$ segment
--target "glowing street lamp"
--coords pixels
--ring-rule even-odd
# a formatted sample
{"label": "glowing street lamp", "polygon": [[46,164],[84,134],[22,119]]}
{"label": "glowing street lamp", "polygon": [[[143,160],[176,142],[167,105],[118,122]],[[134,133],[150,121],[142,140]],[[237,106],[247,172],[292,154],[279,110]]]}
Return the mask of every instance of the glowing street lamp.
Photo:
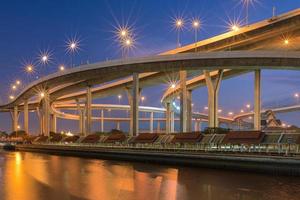
{"label": "glowing street lamp", "polygon": [[175,82],[174,84],[173,82],[170,86],[170,88],[174,89],[176,86]]}
{"label": "glowing street lamp", "polygon": [[249,111],[250,111],[251,105],[249,104],[247,104],[246,107],[248,110]]}
{"label": "glowing street lamp", "polygon": [[235,24],[231,26],[231,30],[234,31],[239,31],[239,29],[240,29],[238,25]]}
{"label": "glowing street lamp", "polygon": [[218,113],[222,113],[222,110],[220,109],[219,108]]}
{"label": "glowing street lamp", "polygon": [[206,106],[205,105],[204,110],[208,110],[208,107]]}
{"label": "glowing street lamp", "polygon": [[129,34],[129,32],[127,28],[121,28],[119,31],[119,37],[122,39],[126,38]]}
{"label": "glowing street lamp", "polygon": [[289,44],[289,40],[287,39],[285,39],[284,42],[285,45],[288,45]]}
{"label": "glowing street lamp", "polygon": [[12,87],[12,90],[16,90],[17,89],[16,85],[12,85],[11,89]]}
{"label": "glowing street lamp", "polygon": [[60,65],[59,68],[60,71],[64,71],[65,70],[65,66],[64,65]]}
{"label": "glowing street lamp", "polygon": [[231,116],[235,113],[232,112],[228,112],[228,115]]}
{"label": "glowing street lamp", "polygon": [[11,100],[15,99],[16,98],[12,95],[10,95],[9,98]]}
{"label": "glowing street lamp", "polygon": [[40,95],[41,98],[44,98],[45,97],[45,93],[43,92],[41,92]]}
{"label": "glowing street lamp", "polygon": [[49,54],[45,53],[44,53],[40,55],[40,62],[45,65],[46,64],[49,62]]}
{"label": "glowing street lamp", "polygon": [[242,113],[244,113],[244,110],[242,109],[239,111]]}
{"label": "glowing street lamp", "polygon": [[129,47],[132,45],[132,40],[129,38],[125,40],[125,44],[128,48]]}
{"label": "glowing street lamp", "polygon": [[29,73],[33,72],[33,65],[28,65],[24,68],[27,70],[25,71]]}
{"label": "glowing street lamp", "polygon": [[21,84],[21,81],[20,80],[16,80],[16,84],[19,85]]}

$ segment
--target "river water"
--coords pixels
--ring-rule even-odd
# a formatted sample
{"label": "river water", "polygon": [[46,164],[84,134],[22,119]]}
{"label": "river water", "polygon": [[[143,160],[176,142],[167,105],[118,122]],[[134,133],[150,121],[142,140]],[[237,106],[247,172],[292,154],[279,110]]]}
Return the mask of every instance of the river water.
{"label": "river water", "polygon": [[127,162],[123,162],[58,156],[34,153],[22,152],[8,152],[0,151],[0,200],[49,200],[88,199],[107,200],[114,199],[129,200],[133,199],[142,200],[153,200],[157,199],[170,200],[175,199],[182,200],[186,199],[213,200],[231,199],[248,200],[270,199],[281,200],[300,200],[300,177],[283,177],[250,173],[183,167],[169,166]]}

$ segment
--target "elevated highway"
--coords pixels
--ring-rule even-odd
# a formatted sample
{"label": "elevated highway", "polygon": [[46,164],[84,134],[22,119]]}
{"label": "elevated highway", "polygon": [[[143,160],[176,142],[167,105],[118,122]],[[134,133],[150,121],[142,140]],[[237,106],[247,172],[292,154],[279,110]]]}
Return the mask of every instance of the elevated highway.
{"label": "elevated highway", "polygon": [[[72,103],[85,100],[88,112],[86,117],[89,125],[89,119],[91,119],[91,99],[117,94],[124,90],[128,90],[129,95],[132,100],[131,105],[132,119],[136,128],[136,123],[137,119],[134,115],[138,109],[138,89],[145,87],[160,84],[165,82],[165,76],[177,74],[181,77],[180,84],[174,88],[167,90],[162,99],[164,104],[174,97],[174,94],[182,94],[189,90],[206,85],[208,86],[209,91],[218,90],[209,86],[218,78],[228,78],[255,70],[257,72],[261,69],[281,69],[298,70],[300,56],[298,51],[300,47],[299,43],[300,23],[300,8],[288,13],[241,28],[237,31],[232,31],[189,45],[154,56],[110,61],[81,66],[61,72],[46,76],[32,83],[27,87],[12,101],[4,105],[0,105],[0,110],[13,112],[13,119],[17,119],[18,111],[31,109],[36,111],[36,107],[43,107],[44,115],[48,116],[50,113],[50,104],[63,103]],[[212,125],[217,124],[215,119],[219,119],[216,113],[217,103],[213,103],[208,110],[215,111],[209,113],[209,121],[214,121]],[[187,107],[183,106],[180,114],[182,123],[186,123],[186,119]],[[291,34],[294,38],[288,38],[290,41],[289,45],[284,45],[283,40]],[[217,94],[212,94],[209,102],[217,101]],[[256,84],[260,85],[260,73],[257,73]],[[186,77],[194,77],[196,73],[199,75],[186,82]],[[187,105],[187,99],[182,98],[182,105]],[[45,117],[47,118],[44,126],[49,126],[49,117]],[[184,70],[190,72],[188,75],[181,74]],[[257,102],[260,98],[260,91],[256,96]],[[260,113],[260,109],[256,106],[256,113]],[[39,95],[43,93],[47,97],[45,98]],[[140,74],[137,76],[131,76],[134,74]],[[49,133],[49,129],[43,132]],[[17,123],[14,121],[14,128]]]}

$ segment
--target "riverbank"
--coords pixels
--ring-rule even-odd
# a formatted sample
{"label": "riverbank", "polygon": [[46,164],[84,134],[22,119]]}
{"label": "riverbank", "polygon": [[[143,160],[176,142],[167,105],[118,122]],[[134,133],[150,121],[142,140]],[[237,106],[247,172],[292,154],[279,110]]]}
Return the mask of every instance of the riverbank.
{"label": "riverbank", "polygon": [[89,158],[96,158],[112,160],[117,160],[141,162],[175,165],[180,165],[209,168],[220,169],[244,171],[281,175],[300,176],[300,157],[273,156],[248,154],[233,154],[215,153],[195,152],[161,151],[130,149],[126,149],[103,147],[88,146],[46,145],[34,145],[16,145],[16,150],[21,151],[26,151],[51,154]]}

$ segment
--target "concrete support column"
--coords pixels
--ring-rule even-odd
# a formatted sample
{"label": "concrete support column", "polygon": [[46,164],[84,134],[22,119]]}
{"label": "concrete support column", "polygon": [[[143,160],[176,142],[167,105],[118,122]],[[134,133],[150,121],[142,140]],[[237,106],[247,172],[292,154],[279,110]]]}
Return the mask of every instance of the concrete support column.
{"label": "concrete support column", "polygon": [[192,130],[192,90],[188,90],[187,93],[187,119],[186,128],[187,126],[186,130],[189,132],[193,131]]}
{"label": "concrete support column", "polygon": [[57,118],[55,113],[52,113],[51,116],[51,132],[57,133]]}
{"label": "concrete support column", "polygon": [[132,97],[131,90],[129,89],[127,89],[127,95],[130,108],[129,113],[129,119],[130,117],[129,126],[129,135],[132,136],[133,134],[133,122],[132,118],[133,114],[132,103]]}
{"label": "concrete support column", "polygon": [[12,112],[11,111],[12,126],[12,131],[17,131],[18,129],[18,119],[19,117],[18,106],[14,106],[14,108]]}
{"label": "concrete support column", "polygon": [[43,132],[45,136],[50,136],[50,97],[48,93],[46,91],[45,94],[43,98]]}
{"label": "concrete support column", "polygon": [[174,133],[175,131],[175,118],[174,113],[175,112],[171,111],[171,114],[170,119],[171,117],[170,122],[170,129],[171,133]]}
{"label": "concrete support column", "polygon": [[166,107],[166,115],[165,113],[166,119],[166,132],[168,135],[171,131],[171,103],[169,102],[167,102]]}
{"label": "concrete support column", "polygon": [[24,130],[26,134],[29,134],[29,113],[28,104],[28,100],[26,100],[28,99],[24,100]]}
{"label": "concrete support column", "polygon": [[254,90],[255,88],[254,95],[254,129],[257,130],[261,130],[261,70],[255,70],[255,85]]}
{"label": "concrete support column", "polygon": [[116,129],[119,130],[120,130],[120,121],[117,121],[116,125]]}
{"label": "concrete support column", "polygon": [[198,121],[199,120],[195,119],[194,126],[194,131],[197,132],[199,128],[198,127]]}
{"label": "concrete support column", "polygon": [[132,134],[133,136],[138,135],[139,131],[139,99],[140,95],[139,82],[139,75],[138,73],[134,73],[133,76],[132,94],[132,101],[131,110],[132,116],[131,114],[132,128]]}
{"label": "concrete support column", "polygon": [[187,130],[187,91],[186,84],[187,72],[185,71],[181,71],[179,72],[180,76],[180,86],[181,90],[180,95],[180,132],[186,132]]}
{"label": "concrete support column", "polygon": [[154,114],[152,111],[150,114],[150,133],[153,133],[154,119]]}
{"label": "concrete support column", "polygon": [[81,108],[79,100],[76,100],[77,110],[77,112],[79,117],[78,126],[79,132],[81,135],[85,135],[86,131],[85,130],[85,109],[83,108]]}
{"label": "concrete support column", "polygon": [[100,118],[101,122],[100,120],[101,126],[101,132],[104,132],[104,111],[102,108],[101,113],[101,120]]}
{"label": "concrete support column", "polygon": [[87,88],[86,106],[86,134],[91,134],[92,132],[92,95],[91,88],[89,85]]}
{"label": "concrete support column", "polygon": [[40,133],[38,134],[43,134],[43,128],[44,130],[43,125],[43,120],[44,122],[43,117],[43,116],[42,112],[38,106],[36,109],[36,112],[39,120],[39,124],[40,132],[39,130]]}
{"label": "concrete support column", "polygon": [[203,72],[205,76],[206,83],[208,91],[208,123],[209,127],[217,127],[219,126],[218,117],[218,100],[219,90],[223,74],[223,70],[219,70],[217,78],[214,80],[212,80],[209,72],[205,70]]}

